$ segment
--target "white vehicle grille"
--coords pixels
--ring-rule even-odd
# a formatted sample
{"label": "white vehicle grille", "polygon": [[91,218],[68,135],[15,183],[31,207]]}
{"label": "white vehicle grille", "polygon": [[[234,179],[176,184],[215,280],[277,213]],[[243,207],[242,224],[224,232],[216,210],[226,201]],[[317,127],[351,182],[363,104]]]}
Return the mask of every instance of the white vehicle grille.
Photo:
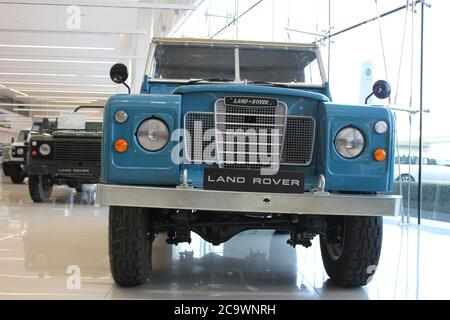
{"label": "white vehicle grille", "polygon": [[226,168],[251,168],[258,169],[262,167],[268,167],[272,163],[280,164],[281,155],[286,124],[287,108],[284,103],[279,103],[275,106],[237,106],[225,104],[224,100],[218,100],[215,105],[215,121],[218,159],[219,165]]}

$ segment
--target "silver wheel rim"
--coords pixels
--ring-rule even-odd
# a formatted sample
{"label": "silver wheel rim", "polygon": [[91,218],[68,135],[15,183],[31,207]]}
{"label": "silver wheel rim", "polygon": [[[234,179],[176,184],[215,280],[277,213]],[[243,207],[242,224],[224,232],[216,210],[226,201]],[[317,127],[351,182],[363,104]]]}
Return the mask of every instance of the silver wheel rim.
{"label": "silver wheel rim", "polygon": [[404,182],[409,182],[411,180],[409,176],[405,175],[404,174],[401,178],[401,181]]}
{"label": "silver wheel rim", "polygon": [[326,242],[326,247],[329,257],[334,261],[338,260],[342,254],[343,250],[345,237],[345,233],[344,220],[342,219],[336,226],[336,232],[337,236],[336,237],[336,241],[332,241],[332,242],[327,239]]}

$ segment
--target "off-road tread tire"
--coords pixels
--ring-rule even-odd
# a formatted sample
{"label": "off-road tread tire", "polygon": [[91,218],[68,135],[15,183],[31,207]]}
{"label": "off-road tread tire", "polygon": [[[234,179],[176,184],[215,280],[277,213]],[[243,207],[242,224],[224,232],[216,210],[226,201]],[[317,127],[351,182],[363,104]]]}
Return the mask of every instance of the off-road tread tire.
{"label": "off-road tread tire", "polygon": [[113,278],[116,283],[121,286],[136,286],[141,285],[149,281],[151,270],[151,250],[153,239],[153,235],[150,231],[149,224],[149,218],[143,208],[121,207],[111,206],[109,213],[109,249],[110,265]]}
{"label": "off-road tread tire", "polygon": [[327,273],[335,284],[345,287],[358,287],[366,285],[372,278],[380,258],[382,243],[383,217],[344,217],[345,230],[344,243],[342,253],[338,259],[334,262],[329,256],[323,236],[320,237],[320,242],[322,258],[325,269]]}
{"label": "off-road tread tire", "polygon": [[20,165],[13,165],[9,167],[9,172],[11,180],[14,184],[22,184],[25,178],[25,173],[23,169]]}
{"label": "off-road tread tire", "polygon": [[3,162],[2,167],[3,174],[6,178],[7,177],[10,175],[10,169],[8,164],[4,164]]}
{"label": "off-road tread tire", "polygon": [[43,186],[43,182],[44,176],[40,175],[30,175],[28,181],[28,185],[30,196],[34,202],[39,203],[46,202],[48,201],[50,197],[52,192],[53,186],[50,187],[49,190],[44,190]]}

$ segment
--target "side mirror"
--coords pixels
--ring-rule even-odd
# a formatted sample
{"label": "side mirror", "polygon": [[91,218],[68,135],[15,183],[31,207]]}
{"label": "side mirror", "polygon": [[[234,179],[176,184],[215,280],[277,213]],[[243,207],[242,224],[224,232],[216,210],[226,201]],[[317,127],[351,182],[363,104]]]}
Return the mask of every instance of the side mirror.
{"label": "side mirror", "polygon": [[391,93],[391,88],[390,84],[386,81],[382,80],[376,81],[373,87],[373,92],[375,96],[379,99],[385,99],[390,97]]}
{"label": "side mirror", "polygon": [[130,87],[125,83],[128,78],[129,75],[127,66],[121,63],[116,63],[110,70],[110,77],[113,82],[119,84],[124,84],[127,88],[129,93],[131,92]]}
{"label": "side mirror", "polygon": [[119,63],[117,63],[111,68],[110,73],[110,77],[112,81],[118,84],[121,84],[125,82],[128,78],[128,70],[126,65]]}
{"label": "side mirror", "polygon": [[374,95],[379,99],[386,99],[390,97],[391,93],[391,87],[389,83],[387,81],[383,80],[377,80],[373,86],[372,91],[372,92],[366,99],[365,103],[367,104],[369,99]]}

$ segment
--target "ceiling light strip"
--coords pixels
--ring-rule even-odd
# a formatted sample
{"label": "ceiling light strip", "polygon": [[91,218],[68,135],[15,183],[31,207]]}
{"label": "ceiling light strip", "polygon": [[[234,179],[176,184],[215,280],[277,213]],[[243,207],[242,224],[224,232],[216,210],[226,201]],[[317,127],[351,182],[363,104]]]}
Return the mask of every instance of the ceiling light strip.
{"label": "ceiling light strip", "polygon": [[40,0],[38,1],[22,0],[20,1],[0,1],[0,3],[7,4],[24,5],[59,6],[67,6],[74,5],[82,7],[101,8],[135,9],[165,10],[195,10],[198,6],[194,4],[181,4],[159,3],[145,3],[125,1],[112,1],[97,3],[91,0],[64,0],[52,1]]}
{"label": "ceiling light strip", "polygon": [[57,93],[67,93],[86,94],[90,94],[113,95],[118,93],[115,91],[111,92],[103,91],[87,91],[67,90],[62,90],[42,89],[34,89],[20,88],[21,91],[28,92],[32,92]]}
{"label": "ceiling light strip", "polygon": [[68,46],[63,46],[41,45],[28,45],[6,44],[0,44],[0,47],[9,48],[23,48],[44,49],[57,49],[78,50],[86,50],[107,51],[114,51],[117,50],[113,47],[96,47]]}
{"label": "ceiling light strip", "polygon": [[60,100],[48,100],[48,102],[53,103],[67,103],[84,104],[90,104],[94,102],[98,102],[98,100],[66,100],[68,101]]}
{"label": "ceiling light strip", "polygon": [[50,76],[69,77],[77,77],[77,75],[71,74],[61,74],[43,73],[29,73],[11,72],[0,72],[0,75],[8,75],[27,76]]}
{"label": "ceiling light strip", "polygon": [[11,62],[31,62],[52,63],[68,63],[89,64],[105,64],[109,65],[115,63],[112,61],[104,61],[84,60],[69,60],[49,59],[32,59],[12,58],[0,58],[0,61]]}
{"label": "ceiling light strip", "polygon": [[29,33],[50,33],[63,34],[72,35],[77,34],[81,35],[85,34],[96,35],[106,36],[107,35],[120,35],[141,36],[145,36],[147,32],[138,30],[124,31],[106,31],[84,30],[76,30],[70,31],[66,30],[48,29],[43,29],[39,30],[33,29],[26,29],[4,28],[0,28],[0,32]]}
{"label": "ceiling light strip", "polygon": [[11,88],[8,88],[9,90],[17,94],[19,94],[19,97],[23,96],[27,97],[25,96],[29,96],[27,94],[19,90]]}
{"label": "ceiling light strip", "polygon": [[80,86],[99,87],[103,87],[114,88],[119,86],[115,84],[101,84],[81,83],[70,83],[50,82],[30,82],[10,81],[6,80],[4,81],[0,80],[1,85],[2,84],[23,85],[37,85],[58,86]]}
{"label": "ceiling light strip", "polygon": [[108,75],[93,75],[83,74],[79,75],[73,74],[59,74],[39,73],[30,73],[4,72],[0,72],[0,75],[24,76],[36,76],[43,77],[41,76],[58,77],[73,77],[84,78],[82,77],[91,78],[108,78],[109,80],[110,76]]}
{"label": "ceiling light strip", "polygon": [[[24,109],[16,108],[12,110],[18,112],[18,111],[29,112],[66,112],[70,111],[70,110],[66,110],[48,109]],[[100,112],[98,111],[84,111],[81,113],[92,113],[97,114]],[[74,107],[72,107],[71,111],[77,109]]]}
{"label": "ceiling light strip", "polygon": [[[53,51],[50,53],[45,53],[35,54],[30,52],[26,53],[18,53],[4,52],[0,52],[0,56],[5,57],[9,57],[6,59],[14,59],[31,60],[35,61],[36,59],[43,60],[47,60],[43,62],[56,62],[53,60],[60,60],[63,62],[74,60],[72,63],[82,63],[85,61],[95,61],[91,63],[98,61],[91,59],[96,59],[111,60],[115,62],[122,60],[129,61],[133,60],[142,61],[148,58],[144,56],[132,55],[106,55],[97,53],[95,57],[78,54],[73,54],[72,55],[73,51],[69,54],[61,52],[59,53],[54,53]],[[9,56],[14,55],[14,58]],[[81,60],[86,59],[88,60]]]}
{"label": "ceiling light strip", "polygon": [[107,97],[99,97],[79,96],[62,96],[48,95],[34,96],[30,95],[27,97],[16,96],[16,98],[20,98],[23,100],[28,99],[45,100],[47,101],[53,99],[69,99],[88,100],[106,100],[109,98]]}
{"label": "ceiling light strip", "polygon": [[30,104],[12,103],[1,103],[0,101],[0,107],[4,106],[5,107],[50,107],[71,108],[75,108],[79,106],[79,104],[72,105],[68,105],[50,104]]}

